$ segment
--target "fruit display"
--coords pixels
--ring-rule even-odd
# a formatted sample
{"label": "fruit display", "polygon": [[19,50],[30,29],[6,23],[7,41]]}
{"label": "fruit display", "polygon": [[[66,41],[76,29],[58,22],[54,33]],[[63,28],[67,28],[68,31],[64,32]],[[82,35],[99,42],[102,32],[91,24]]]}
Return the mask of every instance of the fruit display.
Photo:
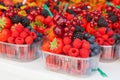
{"label": "fruit display", "polygon": [[[31,61],[39,57],[39,53],[40,45],[42,38],[44,34],[40,31],[37,29],[40,28],[45,27],[40,21],[38,17],[42,15],[37,14],[40,12],[40,9],[33,5],[32,6],[28,5],[23,5],[22,3],[18,3],[13,6],[11,5],[7,5],[1,2],[0,15],[0,48],[0,53],[1,57],[3,57],[17,60],[18,61]],[[45,20],[46,20],[48,21],[46,17]],[[21,8],[24,7],[26,8]],[[47,21],[43,21],[45,22]],[[34,8],[36,9],[33,9]]]}

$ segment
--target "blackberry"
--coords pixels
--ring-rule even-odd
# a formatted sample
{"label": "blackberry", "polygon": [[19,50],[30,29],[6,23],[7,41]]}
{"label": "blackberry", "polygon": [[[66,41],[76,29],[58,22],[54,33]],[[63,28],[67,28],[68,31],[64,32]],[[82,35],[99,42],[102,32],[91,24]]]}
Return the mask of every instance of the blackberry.
{"label": "blackberry", "polygon": [[49,7],[50,6],[50,2],[48,1],[44,3]]}
{"label": "blackberry", "polygon": [[5,5],[2,1],[1,2],[0,0],[0,5],[6,6]]}
{"label": "blackberry", "polygon": [[29,14],[31,14],[29,13],[33,10],[37,10],[37,7],[35,6],[33,7],[31,7],[25,11]]}
{"label": "blackberry", "polygon": [[108,12],[108,16],[110,17],[114,15],[114,13],[112,12]]}
{"label": "blackberry", "polygon": [[84,28],[80,26],[77,25],[75,28],[75,31],[78,32],[84,32]]}
{"label": "blackberry", "polygon": [[21,17],[19,15],[15,15],[11,17],[11,20],[13,23],[17,23],[21,22]]}
{"label": "blackberry", "polygon": [[114,15],[110,17],[110,19],[112,22],[113,23],[117,22],[118,21],[118,17],[115,15]]}
{"label": "blackberry", "polygon": [[75,17],[76,15],[76,14],[73,9],[68,9],[67,12],[74,15]]}
{"label": "blackberry", "polygon": [[87,13],[86,18],[87,22],[90,22],[92,19],[89,13],[88,15]]}
{"label": "blackberry", "polygon": [[59,12],[59,7],[58,6],[54,6],[54,8],[52,8]]}
{"label": "blackberry", "polygon": [[29,26],[30,22],[30,21],[27,17],[23,16],[25,17],[22,17],[21,22],[24,27],[25,27]]}
{"label": "blackberry", "polygon": [[41,15],[45,17],[49,16],[49,12],[45,9],[42,9],[41,11]]}
{"label": "blackberry", "polygon": [[79,32],[75,32],[73,35],[73,39],[80,38],[78,39],[83,39],[84,35],[83,33]]}
{"label": "blackberry", "polygon": [[102,26],[107,27],[108,25],[108,24],[104,18],[105,17],[101,17],[97,20],[99,21],[97,22],[99,27],[104,27]]}
{"label": "blackberry", "polygon": [[88,6],[84,6],[80,9],[84,10],[88,10]]}
{"label": "blackberry", "polygon": [[19,7],[23,6],[22,2],[17,3],[14,7],[17,8],[21,8]]}

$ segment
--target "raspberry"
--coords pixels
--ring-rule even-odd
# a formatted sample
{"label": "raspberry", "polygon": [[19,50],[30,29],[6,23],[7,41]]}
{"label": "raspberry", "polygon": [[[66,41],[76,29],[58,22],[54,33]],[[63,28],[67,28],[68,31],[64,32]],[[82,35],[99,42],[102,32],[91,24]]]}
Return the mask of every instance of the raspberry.
{"label": "raspberry", "polygon": [[15,30],[15,31],[12,32],[12,37],[18,37],[19,36],[19,32]]}
{"label": "raspberry", "polygon": [[97,37],[97,38],[102,36],[97,30],[95,33],[95,37]]}
{"label": "raspberry", "polygon": [[96,41],[99,45],[103,45],[104,41],[102,38],[97,38]]}
{"label": "raspberry", "polygon": [[31,36],[27,36],[25,39],[25,43],[28,44],[32,44],[33,42],[33,37]]}
{"label": "raspberry", "polygon": [[68,51],[69,55],[69,56],[76,57],[80,56],[79,55],[79,50],[76,48],[70,48],[69,53]]}
{"label": "raspberry", "polygon": [[20,37],[18,37],[15,39],[15,43],[18,44],[24,44],[24,39]]}
{"label": "raspberry", "polygon": [[68,54],[68,52],[71,47],[71,45],[65,45],[63,48],[63,52],[66,54]]}
{"label": "raspberry", "polygon": [[89,49],[90,49],[90,43],[85,40],[83,40],[82,43],[82,48]]}
{"label": "raspberry", "polygon": [[81,51],[79,52],[80,56],[80,57],[84,58],[88,58],[90,54],[90,51],[88,49],[83,48],[79,50]]}
{"label": "raspberry", "polygon": [[9,37],[8,40],[9,43],[13,43],[14,45],[15,41],[15,38],[13,37]]}
{"label": "raspberry", "polygon": [[109,44],[112,45],[115,43],[115,39],[113,38],[109,38],[108,41]]}
{"label": "raspberry", "polygon": [[31,32],[30,35],[31,36],[32,36],[34,40],[35,38],[36,40],[37,36],[35,32]]}
{"label": "raspberry", "polygon": [[20,34],[21,39],[22,38],[26,38],[28,35],[28,33],[24,31],[23,30]]}
{"label": "raspberry", "polygon": [[98,32],[103,35],[104,34],[106,33],[106,28],[104,27],[100,27],[102,28],[98,28]]}
{"label": "raspberry", "polygon": [[19,25],[16,25],[16,29],[18,32],[22,32],[24,28],[25,27],[21,24],[17,24]]}
{"label": "raspberry", "polygon": [[104,45],[108,46],[110,44],[108,42],[104,42]]}
{"label": "raspberry", "polygon": [[102,36],[103,40],[107,40],[109,36],[105,34]]}
{"label": "raspberry", "polygon": [[73,42],[73,44],[72,44],[74,48],[78,48],[79,50],[80,46],[81,48],[82,42],[80,39],[76,38]]}
{"label": "raspberry", "polygon": [[117,22],[116,21],[113,25],[113,27],[114,29],[119,28],[119,23]]}
{"label": "raspberry", "polygon": [[28,28],[24,28],[24,31],[28,33],[29,35],[30,32]]}
{"label": "raspberry", "polygon": [[120,30],[119,29],[115,29],[115,33],[118,34],[120,34]]}
{"label": "raspberry", "polygon": [[107,34],[109,37],[113,36],[114,32],[113,30],[109,30],[107,33]]}
{"label": "raspberry", "polygon": [[72,40],[68,37],[64,37],[63,42],[65,43],[63,44],[67,44],[66,45],[71,43]]}

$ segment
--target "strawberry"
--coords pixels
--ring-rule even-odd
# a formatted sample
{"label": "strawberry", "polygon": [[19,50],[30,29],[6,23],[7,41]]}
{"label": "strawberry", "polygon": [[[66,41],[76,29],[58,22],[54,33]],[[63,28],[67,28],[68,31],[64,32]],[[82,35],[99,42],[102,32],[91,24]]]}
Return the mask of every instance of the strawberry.
{"label": "strawberry", "polygon": [[64,44],[66,44],[66,45],[71,43],[72,40],[68,37],[64,37],[63,40]]}
{"label": "strawberry", "polygon": [[62,52],[63,47],[63,43],[62,39],[58,38],[54,38],[52,42],[50,42],[50,48],[51,52],[58,54],[61,54]]}
{"label": "strawberry", "polygon": [[109,44],[112,45],[115,43],[115,39],[113,38],[109,38],[108,41]]}
{"label": "strawberry", "polygon": [[15,43],[18,44],[24,44],[24,39],[20,37],[18,37],[15,39]]}
{"label": "strawberry", "polygon": [[45,41],[42,46],[41,49],[44,51],[50,51],[50,42],[49,41]]}
{"label": "strawberry", "polygon": [[82,43],[82,48],[86,49],[90,49],[90,43],[85,40],[83,40]]}
{"label": "strawberry", "polygon": [[71,56],[74,57],[78,57],[79,55],[79,50],[76,48],[70,48],[68,53],[70,57]]}
{"label": "strawberry", "polygon": [[113,30],[109,30],[107,33],[107,34],[109,37],[113,36],[114,32]]}
{"label": "strawberry", "polygon": [[24,31],[23,30],[20,34],[21,39],[22,38],[26,38],[28,35],[28,33]]}
{"label": "strawberry", "polygon": [[88,49],[82,48],[82,50],[81,48],[79,53],[81,58],[88,58],[90,54],[90,51]]}
{"label": "strawberry", "polygon": [[33,42],[33,37],[31,36],[27,36],[25,39],[25,43],[28,44],[32,44]]}
{"label": "strawberry", "polygon": [[51,22],[52,21],[52,17],[48,16],[49,17],[45,18],[44,23],[45,25],[49,25]]}
{"label": "strawberry", "polygon": [[0,9],[0,15],[1,17],[3,13]]}
{"label": "strawberry", "polygon": [[104,41],[102,38],[97,38],[96,41],[99,45],[103,45]]}
{"label": "strawberry", "polygon": [[11,18],[5,17],[1,17],[0,20],[2,30],[4,28],[10,28],[12,24],[11,20],[9,19]]}
{"label": "strawberry", "polygon": [[80,49],[79,48],[81,47],[82,43],[82,41],[80,39],[76,38],[73,42],[72,44],[74,48]]}
{"label": "strawberry", "polygon": [[14,44],[15,42],[15,38],[10,36],[8,39],[8,43],[10,43]]}
{"label": "strawberry", "polygon": [[97,31],[101,34],[102,34],[102,35],[106,33],[106,28],[105,27],[101,27],[100,29],[99,27]]}
{"label": "strawberry", "polygon": [[68,54],[69,49],[70,51],[71,46],[72,45],[66,45],[63,47],[63,51],[67,56]]}
{"label": "strawberry", "polygon": [[110,37],[106,34],[102,35],[103,40],[106,40]]}
{"label": "strawberry", "polygon": [[88,24],[87,25],[87,21],[84,17],[82,20],[83,24],[82,25],[85,29],[86,27]]}
{"label": "strawberry", "polygon": [[39,15],[35,17],[35,21],[39,21],[38,20],[43,23],[45,19],[43,16]]}

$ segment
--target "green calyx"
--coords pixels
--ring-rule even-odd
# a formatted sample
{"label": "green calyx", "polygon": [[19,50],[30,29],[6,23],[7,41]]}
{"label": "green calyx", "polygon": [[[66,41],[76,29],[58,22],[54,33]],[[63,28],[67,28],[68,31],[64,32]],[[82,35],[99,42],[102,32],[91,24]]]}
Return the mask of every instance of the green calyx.
{"label": "green calyx", "polygon": [[50,49],[53,50],[56,48],[57,48],[58,45],[57,40],[55,37],[51,43],[50,41]]}
{"label": "green calyx", "polygon": [[0,19],[0,29],[3,29],[5,25],[5,22],[3,17],[1,18]]}

